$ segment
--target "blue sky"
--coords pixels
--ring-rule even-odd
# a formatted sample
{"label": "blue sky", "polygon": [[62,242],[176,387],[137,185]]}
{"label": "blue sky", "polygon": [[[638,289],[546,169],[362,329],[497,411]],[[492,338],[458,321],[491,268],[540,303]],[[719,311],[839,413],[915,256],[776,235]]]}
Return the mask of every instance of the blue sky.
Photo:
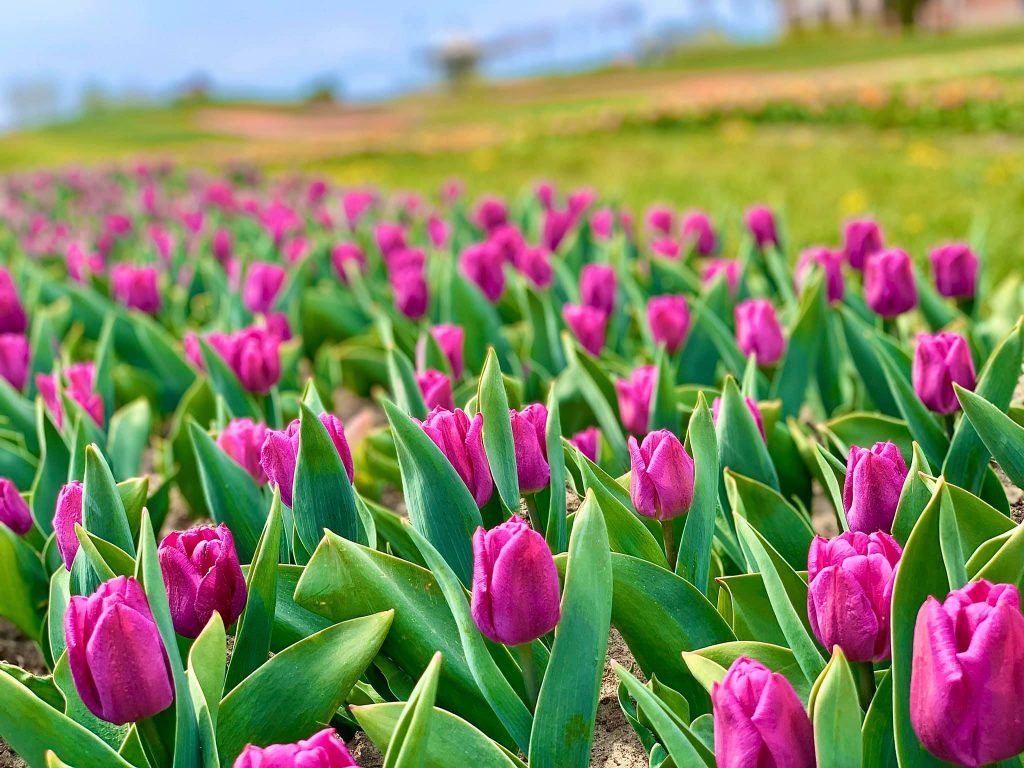
{"label": "blue sky", "polygon": [[[7,3],[0,20],[0,125],[9,117],[9,93],[13,83],[49,82],[57,87],[62,105],[72,105],[87,84],[97,84],[111,92],[164,93],[193,74],[205,72],[222,91],[270,96],[294,96],[318,76],[333,75],[351,98],[371,98],[422,84],[429,72],[422,54],[429,46],[455,35],[486,37],[543,25],[557,30],[554,54],[524,54],[493,69],[516,72],[556,64],[571,68],[623,43],[613,32],[576,34],[578,18],[593,18],[603,9],[623,5],[623,0],[519,0],[501,3],[485,0],[273,0],[177,0],[171,3],[142,0],[26,0]],[[757,37],[771,34],[775,24],[772,0],[625,0],[640,10],[639,32],[644,35],[713,18],[735,34]]]}

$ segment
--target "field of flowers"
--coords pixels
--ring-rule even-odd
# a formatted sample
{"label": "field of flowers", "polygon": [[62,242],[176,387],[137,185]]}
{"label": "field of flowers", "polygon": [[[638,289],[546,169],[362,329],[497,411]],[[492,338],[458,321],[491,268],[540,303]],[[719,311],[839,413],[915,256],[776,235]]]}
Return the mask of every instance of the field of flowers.
{"label": "field of flowers", "polygon": [[429,196],[296,177],[264,178],[244,165],[213,171],[142,163],[131,168],[11,174],[0,184],[0,615],[39,649],[46,670],[0,662],[0,736],[27,765],[49,768],[333,768],[358,764],[345,744],[373,742],[358,754],[363,768],[590,766],[610,636],[625,643],[631,663],[608,662],[623,716],[654,767],[1019,765],[1024,746],[1023,532],[1014,515],[1024,481],[1024,409],[1013,402],[1024,356],[1019,290],[990,274],[982,226],[968,242],[942,242],[911,256],[871,218],[836,221],[833,243],[793,252],[782,213],[741,199],[730,212],[663,204],[631,211],[587,187],[564,192],[547,182],[503,196],[470,197],[456,180]]}

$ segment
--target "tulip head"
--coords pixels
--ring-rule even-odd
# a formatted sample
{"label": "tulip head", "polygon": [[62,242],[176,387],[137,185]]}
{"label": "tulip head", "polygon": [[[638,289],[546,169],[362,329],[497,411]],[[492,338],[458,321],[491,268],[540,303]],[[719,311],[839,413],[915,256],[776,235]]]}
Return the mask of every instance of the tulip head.
{"label": "tulip head", "polygon": [[730,296],[735,297],[738,291],[740,279],[742,272],[742,265],[738,260],[716,258],[708,261],[701,274],[702,284],[705,289],[712,286],[719,275],[724,275]]}
{"label": "tulip head", "polygon": [[717,249],[717,239],[710,218],[705,212],[698,210],[690,210],[683,215],[681,227],[681,235],[682,239],[696,249],[698,256],[711,256]]}
{"label": "tulip head", "polygon": [[628,379],[617,379],[615,382],[620,418],[627,431],[634,434],[646,434],[649,417],[650,403],[655,381],[657,377],[657,370],[655,366],[640,366],[633,370]]}
{"label": "tulip head", "polygon": [[136,266],[128,264],[116,264],[111,271],[111,281],[113,297],[124,306],[152,315],[157,313],[161,306],[161,298],[158,285],[158,273],[156,268],[152,266]]}
{"label": "tulip head", "polygon": [[257,484],[262,485],[268,481],[260,463],[261,452],[268,430],[266,425],[248,418],[232,419],[217,438],[217,445],[238,464],[247,471]]}
{"label": "tulip head", "polygon": [[374,228],[374,239],[385,263],[388,265],[394,255],[407,249],[406,232],[404,226],[396,223],[380,222]]}
{"label": "tulip head", "polygon": [[647,309],[647,319],[653,339],[658,344],[664,344],[669,354],[674,354],[682,348],[690,325],[690,312],[686,298],[682,295],[667,295],[651,297],[648,302]]}
{"label": "tulip head", "polygon": [[737,344],[745,356],[754,355],[758,365],[764,366],[776,364],[783,355],[786,343],[775,309],[769,301],[762,299],[750,299],[737,305],[734,312]]}
{"label": "tulip head", "polygon": [[912,385],[918,396],[930,410],[942,414],[955,413],[960,407],[953,387],[954,383],[972,391],[976,384],[975,369],[969,346],[965,338],[951,332],[940,332],[932,335],[924,334],[918,337],[912,368]]}
{"label": "tulip head", "polygon": [[504,201],[494,197],[484,197],[477,205],[474,215],[474,219],[477,225],[485,231],[490,232],[508,223],[508,208]]}
{"label": "tulip head", "polygon": [[610,316],[614,312],[616,300],[616,274],[614,268],[608,265],[588,264],[582,268],[580,275],[580,291],[582,304],[599,310]]}
{"label": "tulip head", "polygon": [[233,768],[359,768],[348,751],[344,743],[333,728],[325,728],[307,739],[287,744],[276,744],[260,748],[249,743],[233,764]]}
{"label": "tulip head", "polygon": [[16,390],[21,391],[24,387],[28,377],[30,357],[30,349],[28,339],[25,335],[17,333],[0,333],[0,378],[4,379]]}
{"label": "tulip head", "polygon": [[[279,487],[283,503],[291,508],[293,500],[294,479],[299,449],[301,420],[295,418],[285,430],[268,430],[261,450],[260,464],[269,482]],[[320,422],[326,430],[342,462],[350,483],[354,478],[354,467],[350,448],[347,442],[341,420],[329,413],[323,413],[318,416]]]}
{"label": "tulip head", "polygon": [[5,525],[17,535],[23,535],[32,529],[33,521],[30,508],[12,481],[8,478],[0,477],[0,524]]}
{"label": "tulip head", "polygon": [[612,237],[614,230],[614,212],[609,208],[602,208],[593,212],[589,221],[590,227],[595,239],[602,241],[608,240]]}
{"label": "tulip head", "polygon": [[847,221],[844,230],[844,256],[852,268],[863,272],[868,257],[883,250],[884,248],[882,231],[876,221],[869,219]]}
{"label": "tulip head", "polygon": [[[431,327],[430,332],[441,351],[447,359],[454,379],[459,380],[462,376],[464,368],[464,330],[460,325],[440,324]],[[420,370],[426,369],[427,337],[421,337],[417,345],[417,365]]]}
{"label": "tulip head", "polygon": [[903,485],[908,473],[907,466],[897,446],[890,442],[878,442],[870,450],[852,445],[848,456],[843,495],[843,502],[850,530],[870,533],[880,530],[887,533],[891,530]]}
{"label": "tulip head", "polygon": [[79,481],[71,481],[63,486],[57,497],[55,513],[53,523],[58,550],[67,570],[71,570],[74,559],[79,549],[80,545],[75,529],[76,524],[81,525],[83,517],[83,495],[84,485]]}
{"label": "tulip head", "polygon": [[482,439],[483,415],[477,412],[471,420],[462,409],[447,410],[436,406],[420,425],[426,434],[450,462],[473,496],[477,506],[482,507],[492,497],[493,481]]}
{"label": "tulip head", "polygon": [[542,246],[527,246],[519,251],[515,265],[517,270],[529,279],[534,286],[539,289],[547,288],[553,281],[553,270],[550,259],[550,252]]}
{"label": "tulip head", "polygon": [[778,246],[779,242],[774,214],[770,208],[764,205],[756,205],[747,209],[744,216],[745,223],[758,248],[762,250],[770,246]]}
{"label": "tulip head", "polygon": [[[425,271],[425,264],[423,260],[409,259],[399,257],[394,260],[389,272],[389,280],[393,293],[396,308],[405,316],[415,320],[424,316],[427,310],[429,299],[429,294]],[[420,253],[416,251],[405,251],[413,254]]]}
{"label": "tulip head", "polygon": [[8,271],[0,266],[0,333],[13,333],[22,334],[26,331],[28,323],[27,316],[21,302],[13,279]]}
{"label": "tulip head", "polygon": [[815,247],[803,251],[798,261],[796,272],[796,283],[798,290],[802,290],[807,281],[811,269],[816,265],[824,271],[827,299],[831,304],[842,300],[845,289],[842,267],[844,257],[842,251],[834,251],[826,247]]}
{"label": "tulip head", "polygon": [[266,329],[251,325],[233,335],[230,348],[231,358],[229,363],[244,388],[251,393],[266,394],[279,381],[281,373],[280,364],[280,338]]}
{"label": "tulip head", "polygon": [[355,229],[363,215],[372,208],[378,196],[371,190],[356,189],[347,191],[342,196],[342,209],[349,229]]}
{"label": "tulip head", "polygon": [[451,378],[446,374],[433,368],[416,373],[415,377],[423,398],[426,407],[431,410],[438,407],[449,409],[454,408]]}
{"label": "tulip head", "polygon": [[676,260],[680,258],[682,254],[682,248],[678,241],[669,237],[662,237],[651,241],[650,246],[652,253],[657,256],[671,260]]}
{"label": "tulip head", "polygon": [[531,404],[521,411],[510,409],[510,416],[520,490],[523,494],[535,493],[548,485],[550,478],[550,469],[547,457],[546,431],[547,425],[547,409],[542,404]]}
{"label": "tulip head", "polygon": [[347,264],[355,264],[359,271],[366,270],[366,257],[361,247],[355,243],[349,242],[341,242],[332,247],[330,256],[332,266],[339,279],[344,283],[348,283]]}
{"label": "tulip head", "polygon": [[673,233],[675,221],[675,215],[670,207],[664,206],[653,206],[647,211],[646,218],[646,223],[648,228],[653,232],[666,237],[670,237]]}
{"label": "tulip head", "polygon": [[586,351],[595,356],[599,356],[605,344],[608,316],[604,311],[590,306],[571,304],[565,304],[562,310],[563,318],[575,337]]}
{"label": "tulip head", "polygon": [[600,431],[596,425],[577,432],[568,441],[591,461],[597,463],[600,451]]}
{"label": "tulip head", "polygon": [[663,521],[677,517],[689,511],[693,499],[694,485],[694,463],[679,440],[671,431],[663,429],[648,434],[640,445],[632,435],[628,442],[631,464],[630,495],[634,506],[641,515]]}
{"label": "tulip head", "polygon": [[891,318],[912,310],[918,304],[918,295],[911,261],[909,255],[901,249],[892,249],[877,252],[866,259],[864,270],[864,287],[866,304],[875,312],[884,317]]}
{"label": "tulip head", "polygon": [[496,303],[500,298],[504,290],[505,282],[503,267],[504,260],[500,251],[491,242],[484,242],[471,245],[462,251],[459,260],[460,272],[469,280],[476,285],[491,303]]}
{"label": "tulip head", "polygon": [[571,210],[562,210],[551,208],[544,213],[541,241],[542,245],[550,251],[555,252],[563,242],[574,226],[577,220],[576,214]]}
{"label": "tulip head", "polygon": [[951,298],[965,299],[975,297],[979,262],[978,258],[968,245],[961,243],[953,243],[942,246],[931,251],[930,256],[936,287],[940,295]]}

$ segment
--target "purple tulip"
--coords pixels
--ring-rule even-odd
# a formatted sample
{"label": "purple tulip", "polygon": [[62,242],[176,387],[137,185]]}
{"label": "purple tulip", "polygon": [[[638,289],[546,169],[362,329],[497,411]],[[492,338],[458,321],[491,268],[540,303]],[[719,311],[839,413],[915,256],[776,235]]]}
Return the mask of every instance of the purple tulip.
{"label": "purple tulip", "polygon": [[23,334],[28,326],[27,316],[19,298],[17,289],[9,272],[0,266],[0,333],[12,333]]}
{"label": "purple tulip", "polygon": [[585,350],[595,356],[599,356],[605,344],[608,316],[603,310],[584,305],[566,304],[562,310],[563,318],[567,325]]}
{"label": "purple tulip", "polygon": [[342,196],[342,208],[349,228],[354,230],[365,213],[375,204],[377,197],[372,190],[347,190]]}
{"label": "purple tulip", "polygon": [[722,681],[713,684],[711,696],[713,705],[715,758],[718,768],[816,768],[812,726],[800,700],[792,686],[782,674],[773,672],[759,662],[746,657],[740,657],[733,662]]}
{"label": "purple tulip", "polygon": [[536,288],[541,289],[548,287],[553,281],[553,269],[551,264],[549,251],[541,246],[527,246],[520,251],[515,264],[516,269],[530,280]]}
{"label": "purple tulip", "polygon": [[395,305],[404,315],[412,319],[419,319],[427,312],[429,295],[425,272],[425,260],[421,251],[411,250],[396,254],[389,269],[389,281],[393,292]]}
{"label": "purple tulip", "polygon": [[662,429],[648,434],[640,445],[632,435],[628,442],[631,464],[630,495],[636,510],[642,515],[662,521],[669,520],[688,512],[693,501],[694,483],[694,463],[677,437],[670,430]]}
{"label": "purple tulip", "polygon": [[813,539],[808,556],[808,617],[814,634],[827,650],[839,645],[850,662],[887,661],[890,657],[890,621],[893,584],[903,548],[888,534],[881,530],[870,534],[848,531],[830,540],[817,536]]}
{"label": "purple tulip", "polygon": [[246,604],[247,588],[231,533],[225,523],[217,526],[202,526],[183,531],[172,532],[159,544],[158,557],[167,593],[174,630],[180,635],[194,639],[201,633],[215,611],[219,613],[226,627],[230,627],[240,616]]}
{"label": "purple tulip", "polygon": [[869,219],[847,221],[844,230],[844,256],[851,267],[859,271],[864,271],[868,257],[884,250],[882,231],[876,221]]}
{"label": "purple tulip", "polygon": [[[261,450],[260,464],[270,483],[279,487],[283,503],[292,507],[295,470],[298,456],[300,436],[300,419],[294,419],[285,430],[268,430]],[[341,420],[332,414],[321,413],[318,418],[326,430],[343,464],[350,482],[354,481],[354,467],[351,453]]]}
{"label": "purple tulip", "polygon": [[571,210],[550,209],[544,213],[541,242],[548,250],[555,252],[575,226],[577,219],[576,214]]}
{"label": "purple tulip", "polygon": [[69,572],[80,546],[74,525],[81,525],[83,518],[83,497],[84,485],[79,481],[71,481],[63,486],[57,497],[53,524],[57,546],[66,568]]}
{"label": "purple tulip", "polygon": [[474,562],[471,607],[474,622],[484,636],[495,642],[511,646],[528,643],[541,637],[554,629],[560,618],[560,602],[558,573],[550,550],[543,537],[514,514],[508,521],[489,531],[478,527],[473,537]]}
{"label": "purple tulip", "polygon": [[269,430],[266,425],[248,418],[239,418],[230,421],[217,438],[217,445],[250,475],[260,486],[268,481],[260,462],[262,448]]}
{"label": "purple tulip", "polygon": [[1024,710],[1020,705],[1024,682],[1024,625],[1018,588],[1011,584],[993,584],[981,579],[949,593],[944,603],[930,596],[919,611],[915,627],[910,688],[910,720],[916,734],[927,749],[940,758],[966,767],[993,764],[1024,751]]}
{"label": "purple tulip", "polygon": [[[464,368],[464,332],[462,326],[447,324],[441,324],[431,327],[430,332],[442,352],[448,360],[454,379],[461,379]],[[417,367],[422,370],[426,368],[426,337],[421,337],[417,345]]]}
{"label": "purple tulip", "polygon": [[483,415],[477,412],[471,420],[462,409],[447,410],[436,406],[420,425],[428,436],[447,458],[468,488],[478,506],[482,507],[492,496],[493,482],[488,461],[482,440]]}
{"label": "purple tulip", "polygon": [[325,728],[308,739],[288,744],[276,744],[260,748],[249,743],[233,764],[233,768],[359,768],[348,751],[344,743],[333,728]]}
{"label": "purple tulip", "polygon": [[0,378],[4,379],[15,389],[21,391],[24,387],[29,373],[30,349],[27,337],[23,334],[11,333],[0,333]]}
{"label": "purple tulip", "polygon": [[484,242],[471,245],[462,251],[459,260],[460,271],[467,279],[477,286],[489,301],[494,303],[499,300],[504,290],[505,282],[503,267],[503,258],[501,252],[489,242]]}
{"label": "purple tulip", "polygon": [[967,390],[973,390],[976,384],[975,369],[968,343],[965,338],[957,334],[946,332],[941,332],[931,335],[923,334],[918,337],[912,368],[912,381],[915,392],[929,409],[940,414],[956,413],[960,406],[953,387],[954,382]]}
{"label": "purple tulip", "polygon": [[823,246],[819,246],[803,251],[798,261],[796,269],[795,280],[798,290],[802,290],[809,276],[810,269],[816,264],[824,271],[827,297],[831,304],[842,300],[845,289],[842,267],[844,257],[842,251],[835,251]]}
{"label": "purple tulip", "polygon": [[550,469],[547,458],[546,430],[548,413],[546,407],[540,404],[531,404],[521,411],[510,409],[510,416],[520,491],[524,494],[535,493],[548,485],[550,478]]}
{"label": "purple tulip", "polygon": [[233,335],[229,365],[234,371],[243,387],[250,393],[266,394],[280,380],[280,340],[278,336],[262,328],[251,326]]}
{"label": "purple tulip", "polygon": [[657,370],[655,366],[640,366],[633,370],[628,379],[617,379],[615,382],[620,418],[627,431],[634,434],[646,434],[649,417],[650,401],[657,376]]}
{"label": "purple tulip", "polygon": [[582,268],[580,275],[580,292],[582,304],[600,310],[606,315],[610,315],[614,312],[616,301],[616,286],[617,280],[615,271],[610,265],[588,264]]}
{"label": "purple tulip", "polygon": [[[756,424],[762,438],[766,443],[767,441],[763,420],[763,417],[757,402],[749,397],[745,397],[744,401]],[[717,397],[713,399],[712,412],[713,424],[717,425],[719,414],[721,407],[721,398]]]}
{"label": "purple tulip", "polygon": [[216,260],[224,266],[231,258],[233,250],[232,236],[228,229],[222,228],[215,232],[211,242],[211,250]]}
{"label": "purple tulip", "polygon": [[68,661],[76,690],[88,709],[98,718],[119,725],[148,718],[168,708],[175,699],[169,661],[143,589],[134,578],[119,576],[104,583],[90,596],[73,596],[65,614],[64,626]]}
{"label": "purple tulip", "polygon": [[158,285],[158,272],[154,266],[135,266],[128,264],[117,264],[112,268],[111,275],[112,290],[114,298],[123,305],[129,308],[153,315],[159,311],[161,306],[161,298]]}
{"label": "purple tulip", "polygon": [[366,257],[362,250],[356,243],[343,242],[332,246],[330,257],[333,268],[339,279],[344,283],[348,284],[347,263],[354,263],[361,272],[366,270]]}
{"label": "purple tulip", "polygon": [[518,228],[512,225],[504,225],[488,234],[487,242],[501,254],[501,261],[515,265],[519,260],[521,252],[527,248],[524,236]]}
{"label": "purple tulip", "polygon": [[450,235],[450,227],[444,219],[436,214],[433,214],[428,218],[426,227],[428,238],[435,249],[441,249],[445,247],[448,242]]}
{"label": "purple tulip", "polygon": [[253,313],[268,312],[272,307],[282,287],[286,277],[286,272],[284,268],[277,264],[262,262],[254,262],[249,268],[243,294],[243,300],[247,309]]}
{"label": "purple tulip", "polygon": [[770,208],[764,205],[756,205],[747,209],[744,215],[745,223],[758,248],[762,250],[769,246],[779,246],[779,241],[774,213]]}
{"label": "purple tulip", "polygon": [[602,208],[595,211],[591,216],[589,221],[590,227],[595,239],[602,241],[610,240],[614,232],[614,212],[609,208]]}
{"label": "purple tulip", "polygon": [[491,232],[508,223],[508,210],[506,205],[502,200],[492,197],[484,197],[478,204],[474,216],[475,223],[487,232]]}
{"label": "purple tulip", "polygon": [[423,398],[426,407],[431,410],[438,407],[451,410],[454,406],[451,380],[448,375],[438,370],[430,369],[416,373],[415,377]]}
{"label": "purple tulip", "polygon": [[568,441],[592,462],[597,463],[600,450],[600,431],[596,425],[577,432]]}
{"label": "purple tulip", "polygon": [[864,289],[866,302],[872,310],[883,317],[892,318],[909,311],[917,306],[918,298],[912,265],[909,255],[901,249],[892,249],[878,252],[866,259],[864,270]]}
{"label": "purple tulip", "polygon": [[0,477],[0,523],[4,524],[17,535],[24,535],[33,527],[33,520],[29,506],[25,501],[12,481],[7,478]]}
{"label": "purple tulip", "polygon": [[890,442],[878,442],[870,450],[856,446],[851,446],[848,457],[843,495],[843,503],[850,530],[868,533],[876,531],[890,532],[908,470],[902,455],[896,445]]}
{"label": "purple tulip", "polygon": [[683,346],[690,324],[690,312],[685,296],[681,295],[654,296],[649,299],[647,307],[647,317],[652,337],[657,344],[664,344],[669,354],[675,354]]}
{"label": "purple tulip", "polygon": [[648,228],[655,233],[668,237],[672,235],[675,223],[675,215],[670,207],[664,206],[652,206],[648,211],[646,215],[646,223]]}
{"label": "purple tulip", "polygon": [[[104,418],[104,403],[102,398],[95,390],[95,365],[90,362],[72,364],[63,371],[66,384],[63,388],[63,392],[81,406],[98,425],[102,426]],[[60,383],[56,374],[51,375],[37,374],[36,385],[58,428],[63,426],[63,407],[58,392]]]}
{"label": "purple tulip", "polygon": [[682,248],[678,241],[668,237],[664,237],[653,240],[650,244],[651,251],[657,256],[671,260],[678,260],[682,254]]}
{"label": "purple tulip", "polygon": [[535,187],[535,195],[545,210],[552,208],[555,204],[556,190],[555,185],[549,181],[539,181]]}
{"label": "purple tulip", "polygon": [[696,248],[697,254],[701,256],[710,256],[717,250],[717,239],[709,217],[705,212],[698,210],[687,211],[683,216],[681,227],[681,239]]}
{"label": "purple tulip", "polygon": [[762,299],[751,299],[738,304],[734,311],[737,345],[745,356],[754,355],[758,365],[765,366],[776,364],[785,351],[786,342],[774,308],[769,301]]}
{"label": "purple tulip", "polygon": [[967,244],[959,243],[952,243],[933,249],[930,255],[937,290],[941,296],[953,298],[971,298],[975,297],[979,262],[978,258]]}
{"label": "purple tulip", "polygon": [[742,265],[738,260],[730,259],[710,259],[701,274],[702,284],[705,288],[712,286],[719,275],[725,276],[729,294],[735,298],[738,291],[742,269]]}

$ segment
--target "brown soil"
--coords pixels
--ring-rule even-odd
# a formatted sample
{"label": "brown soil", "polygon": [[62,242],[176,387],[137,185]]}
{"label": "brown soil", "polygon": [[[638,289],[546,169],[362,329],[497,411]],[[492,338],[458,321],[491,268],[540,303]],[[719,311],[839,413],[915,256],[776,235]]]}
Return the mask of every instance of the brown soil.
{"label": "brown soil", "polygon": [[[15,626],[5,619],[0,618],[0,659],[16,665],[36,674],[44,674],[48,672],[38,648],[34,643],[23,635]],[[16,755],[2,738],[0,738],[0,768],[26,768],[27,764]]]}

